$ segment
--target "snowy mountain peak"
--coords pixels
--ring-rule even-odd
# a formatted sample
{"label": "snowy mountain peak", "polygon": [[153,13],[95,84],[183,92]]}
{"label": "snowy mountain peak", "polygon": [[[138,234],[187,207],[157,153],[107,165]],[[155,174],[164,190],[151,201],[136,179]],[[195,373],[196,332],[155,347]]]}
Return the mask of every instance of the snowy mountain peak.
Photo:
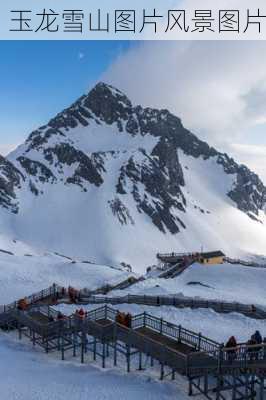
{"label": "snowy mountain peak", "polygon": [[[26,241],[32,241],[39,246],[51,246],[57,251],[69,253],[69,247],[76,254],[95,254],[98,262],[131,262],[136,252],[130,243],[137,243],[148,254],[151,247],[153,255],[159,250],[155,243],[162,244],[167,248],[196,250],[200,243],[209,247],[226,249],[231,220],[241,233],[243,224],[254,232],[254,242],[261,252],[265,225],[266,189],[259,177],[243,165],[239,165],[226,154],[221,153],[184,128],[180,119],[166,110],[160,110],[133,105],[124,93],[100,81],[88,94],[83,96],[29,136],[26,142],[9,155],[8,159],[0,158],[0,211],[5,213],[5,220],[10,220],[10,226]],[[250,248],[239,239],[235,246]],[[25,230],[25,220],[30,229]]]}

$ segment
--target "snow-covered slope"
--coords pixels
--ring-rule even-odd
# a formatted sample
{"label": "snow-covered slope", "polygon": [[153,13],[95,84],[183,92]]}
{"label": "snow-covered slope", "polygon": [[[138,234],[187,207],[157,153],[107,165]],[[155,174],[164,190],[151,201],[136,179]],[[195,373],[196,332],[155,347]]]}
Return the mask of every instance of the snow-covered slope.
{"label": "snow-covered slope", "polygon": [[140,398],[147,400],[188,400],[186,393],[187,385],[184,380],[182,389],[175,382],[167,381],[161,382],[157,379],[160,371],[155,371],[153,377],[144,372],[127,374],[121,369],[114,369],[112,364],[104,370],[93,361],[90,353],[84,365],[79,364],[78,359],[71,356],[65,361],[60,361],[60,357],[57,353],[48,358],[46,354],[32,348],[31,344],[12,339],[10,336],[1,334],[0,339],[0,346],[1,356],[0,361],[1,387],[1,400],[86,400],[90,399],[99,400],[133,400]]}
{"label": "snow-covered slope", "polygon": [[166,110],[156,110],[139,106],[134,107],[124,93],[100,82],[94,89],[48,123],[31,134],[28,139],[5,159],[0,158],[0,228],[5,234],[18,239],[41,251],[54,251],[73,256],[88,257],[93,261],[104,264],[131,264],[136,271],[143,271],[146,266],[155,262],[155,254],[159,251],[200,250],[201,246],[208,250],[221,249],[231,256],[246,252],[264,254],[266,245],[266,220],[265,213],[266,189],[258,177],[244,166],[236,164],[234,160],[210,147],[184,128],[180,120]]}
{"label": "snow-covered slope", "polygon": [[95,290],[108,284],[116,284],[126,279],[129,275],[128,271],[114,267],[89,263],[87,259],[72,260],[62,255],[49,253],[44,254],[38,253],[22,243],[17,242],[12,244],[6,239],[1,241],[0,236],[0,244],[6,244],[4,252],[0,246],[0,304],[7,304],[27,295],[31,294],[51,286],[53,282],[66,287],[70,285],[79,288],[87,288],[91,290]]}
{"label": "snow-covered slope", "polygon": [[172,279],[151,278],[140,282],[133,286],[123,291],[113,291],[112,296],[123,296],[127,294],[164,295],[182,295],[190,297],[199,297],[203,299],[209,299],[258,305],[266,308],[265,290],[266,274],[266,268],[245,267],[240,265],[225,264],[219,265],[204,265],[196,263],[191,266],[181,275]]}

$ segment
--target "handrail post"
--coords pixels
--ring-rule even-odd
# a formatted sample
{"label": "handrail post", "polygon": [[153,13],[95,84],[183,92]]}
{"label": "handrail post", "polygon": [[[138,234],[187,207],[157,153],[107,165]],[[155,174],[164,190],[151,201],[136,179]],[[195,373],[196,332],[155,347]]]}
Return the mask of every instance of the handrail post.
{"label": "handrail post", "polygon": [[223,358],[223,345],[220,345],[219,347],[218,362],[218,373],[222,372],[221,371],[222,364]]}
{"label": "handrail post", "polygon": [[188,353],[186,356],[186,363],[185,361],[186,367],[186,376],[189,376],[189,358],[190,354]]}
{"label": "handrail post", "polygon": [[143,326],[146,327],[146,313],[144,310],[143,317]]}
{"label": "handrail post", "polygon": [[201,345],[202,333],[200,332],[198,336],[198,351],[200,351],[201,347]]}
{"label": "handrail post", "polygon": [[181,335],[182,327],[180,324],[178,327],[178,341],[181,342]]}
{"label": "handrail post", "polygon": [[162,334],[163,330],[163,318],[160,318],[160,334]]}

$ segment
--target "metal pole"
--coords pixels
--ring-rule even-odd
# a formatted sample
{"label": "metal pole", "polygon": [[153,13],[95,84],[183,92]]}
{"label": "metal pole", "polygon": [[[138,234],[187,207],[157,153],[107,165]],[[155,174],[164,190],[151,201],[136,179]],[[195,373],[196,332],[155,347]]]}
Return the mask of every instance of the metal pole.
{"label": "metal pole", "polygon": [[160,380],[163,380],[164,378],[164,365],[165,364],[161,363],[160,376]]}
{"label": "metal pole", "polygon": [[139,368],[137,369],[142,370],[142,354],[143,353],[139,352]]}
{"label": "metal pole", "polygon": [[76,332],[73,333],[73,339],[72,337],[73,343],[73,357],[76,357]]}
{"label": "metal pole", "polygon": [[94,337],[93,350],[93,356],[94,362],[96,359],[96,355],[97,345],[97,341],[96,337]]}
{"label": "metal pole", "polygon": [[61,352],[62,360],[66,359],[65,358],[64,349],[64,336],[62,336],[61,339]]}
{"label": "metal pole", "polygon": [[106,345],[104,341],[102,344],[102,368],[105,368],[105,355]]}
{"label": "metal pole", "polygon": [[207,372],[204,376],[204,394],[207,395],[208,391],[208,374]]}
{"label": "metal pole", "polygon": [[127,345],[127,356],[126,354],[127,362],[127,371],[129,374],[130,370],[130,345]]}
{"label": "metal pole", "polygon": [[260,379],[259,397],[260,400],[264,400],[264,379],[262,376]]}

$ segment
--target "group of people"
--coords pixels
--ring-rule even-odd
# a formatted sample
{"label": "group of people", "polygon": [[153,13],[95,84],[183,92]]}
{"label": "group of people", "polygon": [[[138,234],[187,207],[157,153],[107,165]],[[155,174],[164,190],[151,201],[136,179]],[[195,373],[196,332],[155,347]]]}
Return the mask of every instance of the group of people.
{"label": "group of people", "polygon": [[[249,356],[250,359],[257,359],[258,355],[258,353],[262,348],[262,344],[266,344],[266,338],[263,339],[261,334],[257,329],[255,332],[246,343],[247,347],[246,351]],[[226,357],[228,361],[232,362],[237,356],[237,348],[238,344],[236,338],[232,335],[227,342],[224,347],[227,357]]]}
{"label": "group of people", "polygon": [[129,328],[131,328],[132,317],[130,313],[126,313],[128,314],[122,312],[118,312],[118,314],[116,316],[116,322]]}

